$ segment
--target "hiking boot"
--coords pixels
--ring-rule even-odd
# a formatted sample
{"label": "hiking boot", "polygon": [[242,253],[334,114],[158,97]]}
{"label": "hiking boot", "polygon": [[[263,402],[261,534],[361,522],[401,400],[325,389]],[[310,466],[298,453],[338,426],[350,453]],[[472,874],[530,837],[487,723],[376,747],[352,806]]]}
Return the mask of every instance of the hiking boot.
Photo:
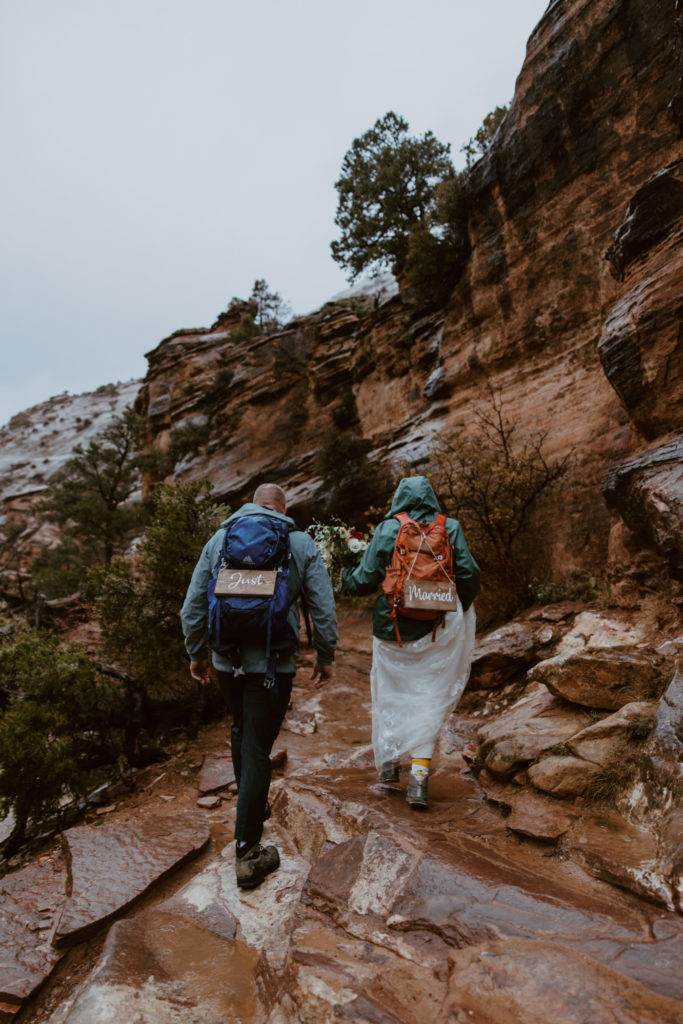
{"label": "hiking boot", "polygon": [[260,885],[267,875],[275,871],[280,866],[280,859],[277,849],[273,846],[263,847],[256,843],[244,856],[236,858],[236,876],[237,886],[242,889],[252,889]]}
{"label": "hiking boot", "polygon": [[400,766],[398,762],[384,762],[378,774],[377,779],[377,783],[398,783]]}
{"label": "hiking boot", "polygon": [[411,773],[409,777],[409,781],[406,795],[406,799],[410,807],[426,809],[428,805],[428,776],[417,777]]}

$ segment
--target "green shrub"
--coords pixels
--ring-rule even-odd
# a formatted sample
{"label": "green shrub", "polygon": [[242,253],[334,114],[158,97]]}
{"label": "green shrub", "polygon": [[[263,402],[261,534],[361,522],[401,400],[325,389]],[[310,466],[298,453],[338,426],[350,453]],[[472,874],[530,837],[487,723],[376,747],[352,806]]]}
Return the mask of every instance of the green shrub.
{"label": "green shrub", "polygon": [[629,739],[633,741],[641,741],[647,738],[654,727],[654,719],[650,717],[645,718],[641,717],[637,717],[629,720],[627,728]]}
{"label": "green shrub", "polygon": [[12,810],[15,817],[15,828],[5,848],[6,857],[22,842],[29,819],[38,822],[56,810],[63,795],[83,793],[93,778],[84,765],[85,754],[95,746],[107,748],[111,719],[122,708],[122,694],[99,671],[85,650],[74,644],[63,644],[55,637],[44,632],[14,625],[5,627],[7,631],[0,641],[0,675],[5,696],[0,716],[0,809],[5,814]]}
{"label": "green shrub", "polygon": [[633,757],[626,756],[622,753],[606,764],[602,765],[590,778],[585,794],[586,801],[591,804],[597,803],[609,805],[614,805],[620,797],[631,788],[639,775],[639,764]]}
{"label": "green shrub", "polygon": [[44,548],[31,565],[31,577],[36,590],[47,598],[52,599],[70,595],[78,591],[87,571],[87,565],[84,561],[78,545],[73,539],[68,538],[53,548]]}
{"label": "green shrub", "polygon": [[215,406],[225,401],[229,395],[230,389],[234,375],[234,371],[227,367],[222,367],[215,375],[211,383],[205,392],[204,399],[209,406]]}
{"label": "green shrub", "polygon": [[560,603],[566,601],[577,601],[592,602],[600,600],[605,597],[608,591],[608,583],[603,577],[595,576],[586,572],[571,572],[546,582],[533,582],[531,589],[532,594],[535,601],[542,604]]}
{"label": "green shrub", "polygon": [[190,423],[172,430],[169,451],[169,460],[174,466],[183,458],[188,455],[194,455],[206,444],[210,436],[210,427],[208,423]]}
{"label": "green shrub", "polygon": [[489,150],[499,126],[508,111],[508,105],[496,107],[484,117],[482,124],[475,134],[466,144],[461,147],[461,152],[465,153],[468,169],[482,156]]}
{"label": "green shrub", "polygon": [[369,440],[347,433],[342,433],[333,427],[324,434],[317,458],[317,469],[321,477],[323,486],[323,513],[324,517],[335,516],[344,521],[353,521],[360,529],[365,523],[365,514],[372,505],[381,505],[391,491],[392,482],[388,474],[371,462],[368,457],[372,444]]}
{"label": "green shrub", "polygon": [[489,590],[494,590],[501,617],[509,616],[529,601],[531,571],[533,567],[533,546],[527,532],[530,512],[538,497],[563,476],[567,468],[569,456],[559,460],[549,460],[544,453],[545,434],[523,435],[515,424],[504,416],[500,395],[490,388],[490,409],[476,414],[477,430],[469,434],[459,429],[435,436],[426,472],[436,489],[462,524],[468,544],[485,572]]}
{"label": "green shrub", "polygon": [[138,703],[144,705],[150,696],[170,696],[197,701],[195,688],[189,689],[185,652],[179,614],[193,570],[205,543],[229,512],[225,506],[217,506],[211,497],[211,487],[207,481],[160,486],[154,494],[152,517],[144,538],[137,550],[134,564],[124,559],[114,559],[108,568],[92,574],[87,592],[95,598],[104,652],[114,663],[133,678]]}
{"label": "green shrub", "polygon": [[259,333],[254,318],[251,314],[245,312],[241,314],[238,327],[233,328],[230,332],[230,340],[235,342],[248,341]]}

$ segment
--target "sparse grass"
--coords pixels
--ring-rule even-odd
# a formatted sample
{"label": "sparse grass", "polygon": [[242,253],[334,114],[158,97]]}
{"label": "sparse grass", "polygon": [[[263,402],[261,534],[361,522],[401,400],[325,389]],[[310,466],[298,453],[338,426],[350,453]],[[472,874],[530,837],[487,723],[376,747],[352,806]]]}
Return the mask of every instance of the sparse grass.
{"label": "sparse grass", "polygon": [[603,766],[591,777],[584,795],[588,804],[602,804],[614,806],[619,797],[632,786],[638,775],[639,765],[637,760],[632,756],[625,756],[621,753],[616,755],[613,759]]}
{"label": "sparse grass", "polygon": [[627,727],[629,739],[633,741],[641,741],[647,738],[654,726],[654,719],[650,717],[637,717],[629,721]]}
{"label": "sparse grass", "polygon": [[561,743],[558,743],[553,745],[550,749],[550,753],[555,756],[573,756],[573,752],[566,745]]}
{"label": "sparse grass", "polygon": [[608,593],[608,584],[605,578],[587,573],[572,572],[545,582],[535,582],[532,586],[532,592],[535,602],[542,604],[552,604],[567,601],[598,602],[604,599]]}

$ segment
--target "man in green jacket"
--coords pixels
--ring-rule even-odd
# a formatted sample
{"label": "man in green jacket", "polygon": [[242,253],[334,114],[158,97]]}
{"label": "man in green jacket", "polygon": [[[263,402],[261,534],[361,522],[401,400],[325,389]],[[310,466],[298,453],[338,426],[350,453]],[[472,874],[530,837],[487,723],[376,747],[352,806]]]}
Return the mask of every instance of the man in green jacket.
{"label": "man in green jacket", "polygon": [[[213,651],[212,659],[220,687],[232,714],[231,753],[238,789],[237,813],[235,826],[237,883],[240,888],[252,889],[280,865],[276,847],[260,845],[264,819],[269,813],[267,799],[270,780],[270,753],[287,710],[297,663],[298,642],[294,639],[278,652],[274,694],[264,686],[267,669],[265,635],[262,643],[248,643],[241,646],[237,665],[230,656]],[[274,484],[263,484],[255,491],[253,503],[247,503],[225,521],[205,546],[195,568],[181,612],[181,618],[192,677],[204,686],[212,680],[208,648],[208,601],[207,586],[218,565],[227,524],[237,517],[263,515],[286,521],[290,526],[290,606],[288,618],[292,639],[299,636],[299,595],[304,592],[313,627],[313,644],[317,656],[312,678],[316,689],[324,686],[332,678],[332,665],[337,642],[337,622],[332,585],[315,543],[309,535],[296,529],[293,520],[286,515],[286,498],[281,488]]]}
{"label": "man in green jacket", "polygon": [[[416,808],[426,808],[429,769],[439,732],[446,716],[457,704],[468,679],[474,643],[475,617],[472,603],[479,590],[479,569],[468,549],[460,524],[454,519],[446,518],[446,528],[453,552],[453,567],[458,598],[458,610],[446,613],[443,626],[434,631],[434,623],[399,615],[399,630],[404,645],[398,645],[391,604],[381,592],[373,610],[373,658],[371,674],[373,745],[379,783],[398,783],[402,756],[411,755],[411,767],[407,795],[408,804]],[[432,523],[439,513],[439,504],[429,481],[423,476],[403,478],[395,492],[388,517],[379,524],[359,566],[343,572],[343,585],[350,594],[366,594],[374,591],[384,578],[392,559],[399,523],[395,516],[403,511],[416,522]]]}

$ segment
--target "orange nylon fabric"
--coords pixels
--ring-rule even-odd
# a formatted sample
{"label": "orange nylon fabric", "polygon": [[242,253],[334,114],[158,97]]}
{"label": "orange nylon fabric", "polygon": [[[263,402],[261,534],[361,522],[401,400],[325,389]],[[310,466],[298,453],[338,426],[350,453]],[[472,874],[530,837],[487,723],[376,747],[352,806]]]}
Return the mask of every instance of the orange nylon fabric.
{"label": "orange nylon fabric", "polygon": [[391,561],[382,584],[382,589],[392,607],[391,616],[394,622],[398,644],[402,646],[398,623],[397,613],[409,618],[434,621],[433,641],[438,625],[444,623],[444,613],[431,610],[407,609],[403,608],[403,589],[406,579],[437,582],[445,579],[453,583],[453,557],[452,548],[445,525],[447,517],[441,512],[432,523],[417,523],[403,511],[394,516],[400,524]]}

